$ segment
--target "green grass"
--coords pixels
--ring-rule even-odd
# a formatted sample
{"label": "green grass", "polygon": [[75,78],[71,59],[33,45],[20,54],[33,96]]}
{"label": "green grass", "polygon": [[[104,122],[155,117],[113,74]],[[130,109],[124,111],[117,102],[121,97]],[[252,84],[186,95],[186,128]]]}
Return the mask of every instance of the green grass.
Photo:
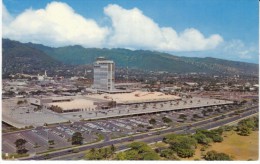
{"label": "green grass", "polygon": [[233,159],[235,160],[247,160],[251,159],[254,160],[258,160],[258,156],[259,138],[259,133],[258,131],[254,131],[248,136],[241,136],[236,133],[237,132],[231,131],[229,132],[225,132],[225,134],[223,136],[225,135],[224,140],[222,143],[215,143],[208,149],[210,150],[214,150],[228,154],[235,158]]}
{"label": "green grass", "polygon": [[6,160],[11,159],[13,159],[14,157],[14,159],[18,158],[27,157],[30,155],[28,154],[20,154],[14,153],[16,154],[9,154],[7,158],[3,153],[2,155],[2,159]]}
{"label": "green grass", "polygon": [[227,131],[229,132],[224,132],[222,136],[225,136],[223,142],[219,143],[210,143],[211,146],[210,146],[203,152],[199,150],[203,147],[199,143],[198,146],[193,157],[189,158],[183,158],[180,160],[193,160],[197,159],[202,160],[202,153],[206,154],[207,152],[211,150],[216,150],[214,151],[225,153],[229,155],[234,159],[232,160],[258,160],[258,146],[259,140],[258,136],[259,132],[258,131],[254,131],[248,136],[242,136],[238,135],[235,131]]}
{"label": "green grass", "polygon": [[99,133],[97,134],[98,138],[97,142],[103,140],[104,140],[104,136],[101,134]]}

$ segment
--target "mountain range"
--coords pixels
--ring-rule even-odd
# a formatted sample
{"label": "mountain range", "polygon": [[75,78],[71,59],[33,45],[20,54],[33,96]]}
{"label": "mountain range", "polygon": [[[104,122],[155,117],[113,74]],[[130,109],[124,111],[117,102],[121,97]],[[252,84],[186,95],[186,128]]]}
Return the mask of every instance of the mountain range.
{"label": "mountain range", "polygon": [[3,51],[2,53],[3,57],[3,71],[6,73],[15,73],[20,71],[23,69],[32,69],[36,71],[41,70],[57,69],[58,68],[67,66],[90,65],[97,59],[95,58],[102,56],[115,62],[117,67],[126,68],[125,67],[143,70],[154,71],[164,71],[174,73],[189,73],[194,72],[198,73],[223,74],[235,74],[258,75],[258,64],[226,60],[209,57],[202,58],[194,57],[183,57],[155,51],[143,50],[131,50],[119,48],[110,49],[104,48],[103,49],[97,48],[85,48],[78,45],[61,47],[55,48],[33,43],[23,43],[6,39],[2,39]]}

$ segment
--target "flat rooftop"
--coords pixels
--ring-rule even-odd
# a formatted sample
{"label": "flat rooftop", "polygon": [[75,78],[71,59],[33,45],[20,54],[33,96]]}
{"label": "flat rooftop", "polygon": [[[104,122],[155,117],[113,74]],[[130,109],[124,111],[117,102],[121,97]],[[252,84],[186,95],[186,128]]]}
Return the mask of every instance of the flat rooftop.
{"label": "flat rooftop", "polygon": [[181,99],[180,97],[173,95],[167,95],[161,92],[150,92],[134,91],[136,92],[126,93],[109,94],[105,93],[100,95],[92,95],[88,97],[90,97],[98,99],[115,101],[119,104],[127,104],[138,103],[149,102],[153,102],[168,101]]}
{"label": "flat rooftop", "polygon": [[62,110],[80,109],[95,109],[96,107],[96,105],[94,105],[94,101],[90,100],[82,99],[75,99],[71,101],[62,102],[46,103],[50,106],[57,106],[62,108]]}
{"label": "flat rooftop", "polygon": [[[234,102],[230,101],[205,98],[192,97],[194,98],[184,100],[188,102],[184,104],[183,100],[178,103],[174,102],[173,103],[169,102],[159,103],[155,108],[153,104],[148,104],[146,109],[144,111],[143,105],[139,105],[136,109],[135,105],[119,106],[115,108],[107,110],[102,110],[101,112],[95,113],[98,111],[85,111],[65,113],[57,113],[50,110],[44,109],[40,111],[34,112],[35,107],[30,105],[26,105],[23,107],[17,105],[17,101],[24,99],[18,98],[6,99],[2,100],[3,105],[2,108],[2,121],[6,122],[9,124],[19,128],[31,125],[36,126],[41,126],[45,123],[49,123],[47,124],[66,122],[70,120],[74,122],[79,121],[82,119],[97,119],[123,116],[141,114],[146,113],[144,114],[150,113],[167,111],[171,111],[183,109],[188,109],[220,105],[231,104]],[[92,98],[93,101],[96,101],[98,99]],[[163,108],[161,105],[159,104],[163,104]],[[108,113],[103,113],[105,111]],[[189,102],[192,100],[192,103]]]}

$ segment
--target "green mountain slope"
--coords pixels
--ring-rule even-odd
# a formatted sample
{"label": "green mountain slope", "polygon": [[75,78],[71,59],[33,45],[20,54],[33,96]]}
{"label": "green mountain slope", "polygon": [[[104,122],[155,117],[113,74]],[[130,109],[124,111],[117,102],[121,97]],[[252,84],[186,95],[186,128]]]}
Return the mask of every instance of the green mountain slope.
{"label": "green mountain slope", "polygon": [[[108,59],[114,60],[117,67],[126,67],[139,69],[151,71],[165,71],[175,73],[186,73],[193,72],[202,73],[239,74],[249,74],[258,75],[258,64],[247,63],[243,62],[231,61],[221,59],[211,58],[201,58],[181,57],[155,51],[139,50],[132,51],[132,50],[116,48],[118,49],[110,49],[102,48],[104,49],[94,48],[86,48],[77,45],[73,46],[69,46],[56,48],[49,47],[39,44],[28,43],[24,44],[20,43],[24,48],[22,52],[26,51],[25,48],[30,51],[32,50],[38,50],[38,53],[44,53],[48,55],[50,61],[54,61],[53,59],[60,62],[64,64],[73,65],[81,65],[92,64],[96,59],[98,57],[102,56]],[[17,42],[3,39],[3,46],[7,42]],[[46,62],[42,63],[37,63],[44,67],[45,67]]]}
{"label": "green mountain slope", "polygon": [[50,69],[54,69],[62,65],[62,63],[47,55],[42,51],[38,49],[36,49],[19,42],[13,41],[7,39],[3,39],[2,42],[2,62],[3,74],[16,73],[39,73],[39,71],[49,70]]}

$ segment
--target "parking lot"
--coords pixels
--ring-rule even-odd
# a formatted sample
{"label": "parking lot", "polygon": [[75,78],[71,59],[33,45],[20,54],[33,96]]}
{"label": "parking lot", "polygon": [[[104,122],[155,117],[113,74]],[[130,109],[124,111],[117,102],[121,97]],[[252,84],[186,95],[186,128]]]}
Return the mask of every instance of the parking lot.
{"label": "parking lot", "polygon": [[[17,139],[22,138],[27,141],[26,146],[30,154],[38,152],[42,152],[53,149],[57,149],[71,146],[71,138],[74,132],[78,132],[82,133],[84,140],[83,139],[84,144],[101,141],[99,140],[104,139],[105,141],[122,137],[134,135],[139,133],[146,132],[160,128],[174,127],[200,120],[216,115],[220,115],[224,113],[232,110],[237,109],[237,105],[221,105],[223,106],[201,107],[190,109],[175,111],[160,112],[152,114],[148,113],[143,115],[136,116],[132,116],[121,118],[116,118],[103,120],[83,121],[74,122],[70,124],[62,124],[54,126],[48,127],[43,127],[41,126],[34,129],[21,132],[17,133],[3,134],[3,153],[15,153],[16,149],[14,143]],[[152,124],[148,122],[153,118],[157,123]],[[163,121],[163,118],[167,118],[170,119],[170,122]],[[51,145],[48,141],[53,140]]]}
{"label": "parking lot", "polygon": [[18,100],[11,100],[13,99],[3,101],[3,120],[8,123],[14,126],[19,128],[27,126],[33,126],[35,127],[44,125],[46,123],[50,124],[57,123],[62,123],[70,121],[75,122],[85,119],[85,120],[92,119],[102,119],[114,117],[143,114],[158,112],[171,111],[175,110],[176,111],[186,108],[195,108],[199,107],[212,106],[226,104],[231,104],[231,101],[219,100],[215,99],[201,98],[194,97],[192,98],[185,98],[181,100],[162,102],[150,103],[146,103],[126,105],[121,105],[114,108],[95,111],[87,111],[64,113],[56,113],[50,110],[44,109],[39,110],[35,112],[35,107],[30,105],[26,104],[22,106],[16,105]]}

